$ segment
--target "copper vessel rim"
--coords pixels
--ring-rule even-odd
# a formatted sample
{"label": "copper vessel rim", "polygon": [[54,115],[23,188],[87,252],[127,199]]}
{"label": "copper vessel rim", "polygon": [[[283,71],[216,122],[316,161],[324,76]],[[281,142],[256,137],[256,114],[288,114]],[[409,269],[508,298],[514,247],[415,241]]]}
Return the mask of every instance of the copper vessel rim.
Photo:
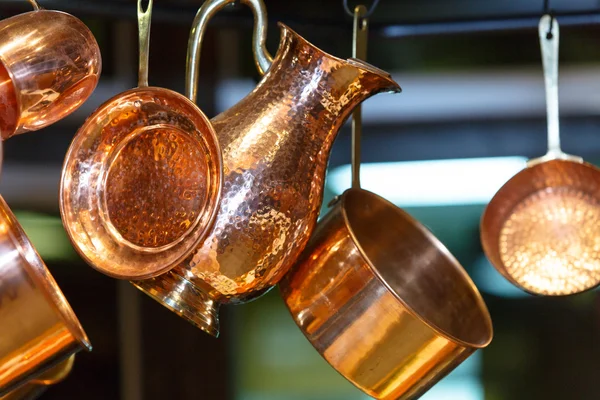
{"label": "copper vessel rim", "polygon": [[[528,166],[514,175],[498,189],[494,196],[489,202],[484,211],[480,219],[480,237],[483,238],[484,234],[487,230],[486,226],[488,225],[486,222],[490,214],[490,206],[499,201],[498,198],[501,193],[512,189],[513,182],[519,176],[533,169],[552,163],[562,163],[579,165],[588,168],[593,169],[595,173],[600,173],[600,169],[591,163],[584,161],[578,161],[567,159],[554,158],[543,162],[533,164]],[[542,296],[542,294],[525,287],[515,280],[507,271],[505,265],[501,261],[498,263],[488,256],[488,254],[498,254],[489,247],[488,240],[480,240],[484,253],[492,266],[506,279],[512,284],[527,293],[536,296]],[[544,293],[543,297],[552,297],[559,298],[573,295],[573,293]],[[577,293],[585,293],[595,289],[600,284],[600,280],[597,283],[583,290],[578,290]],[[523,199],[512,204],[511,210],[519,204]],[[533,195],[533,191],[528,193]],[[547,188],[554,187],[549,185]],[[529,162],[537,160],[533,159]],[[510,211],[507,215],[511,215]]]}
{"label": "copper vessel rim", "polygon": [[[360,254],[373,273],[405,308],[409,313],[429,327],[441,336],[448,340],[464,347],[477,349],[487,347],[491,342],[493,338],[493,326],[489,310],[481,294],[468,274],[458,261],[440,240],[424,226],[418,221],[399,207],[382,197],[374,193],[361,188],[350,188],[343,193],[340,199],[340,203],[344,224]],[[384,204],[391,209],[421,232],[449,262],[460,275],[474,294],[483,317],[485,318],[485,325],[488,336],[485,340],[478,343],[471,343],[463,340],[443,330],[424,316],[414,310],[387,281],[378,270],[366,253],[356,235],[347,214],[346,201],[347,196],[353,192],[364,192],[371,198]]]}
{"label": "copper vessel rim", "polygon": [[364,71],[366,71],[376,74],[390,82],[390,86],[397,87],[396,92],[401,92],[402,90],[398,83],[392,79],[391,75],[385,71],[369,64],[359,59],[343,59],[332,55],[316,46],[295,31],[283,22],[276,22],[282,33],[283,32],[288,31],[294,35],[295,39],[306,45],[315,51],[322,54],[326,57],[334,60],[337,62],[344,64],[350,63],[354,66]]}
{"label": "copper vessel rim", "polygon": [[[29,277],[34,280],[36,286],[43,294],[47,301],[80,345],[88,351],[92,351],[92,346],[82,326],[64,295],[49,272],[46,265],[33,246],[20,225],[8,207],[4,199],[0,198],[0,201],[5,208],[0,215],[0,219],[4,220],[8,227],[7,233],[10,238],[13,245],[18,250],[21,261],[21,265],[26,269]],[[32,267],[31,262],[32,257],[39,268]]]}
{"label": "copper vessel rim", "polygon": [[[59,189],[59,202],[61,218],[70,241],[77,252],[88,264],[101,273],[114,278],[124,280],[143,280],[158,276],[168,272],[185,260],[194,249],[205,240],[214,225],[219,209],[220,200],[222,196],[222,184],[224,177],[222,151],[218,139],[210,121],[194,102],[177,92],[166,88],[150,86],[132,88],[116,95],[106,101],[95,110],[84,122],[74,137],[68,149],[64,159]],[[98,267],[79,247],[71,226],[66,220],[67,211],[64,197],[67,165],[73,159],[73,155],[79,148],[72,145],[87,128],[93,119],[103,112],[119,104],[124,97],[142,92],[149,92],[159,95],[166,92],[176,97],[195,109],[202,118],[206,120],[206,124],[210,131],[212,142],[216,149],[214,162],[218,174],[213,175],[217,180],[216,185],[217,189],[214,195],[212,211],[208,214],[207,223],[203,225],[196,224],[202,227],[202,234],[189,246],[187,251],[183,252],[170,264],[160,270],[146,274],[133,277],[115,273],[107,269]]]}

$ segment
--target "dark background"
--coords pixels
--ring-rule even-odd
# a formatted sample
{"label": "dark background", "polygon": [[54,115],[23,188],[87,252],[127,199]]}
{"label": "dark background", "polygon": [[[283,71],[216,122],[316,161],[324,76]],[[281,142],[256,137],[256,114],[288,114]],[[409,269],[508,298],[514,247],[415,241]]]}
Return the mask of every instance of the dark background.
{"label": "dark background", "polygon": [[[63,231],[58,214],[58,183],[63,157],[76,130],[99,104],[121,91],[136,86],[137,60],[136,4],[134,0],[40,0],[42,7],[70,12],[83,20],[94,32],[102,50],[103,66],[101,82],[91,99],[69,118],[41,131],[11,138],[5,145],[0,191],[15,211],[79,317],[95,348],[92,353],[79,354],[70,378],[46,392],[43,399],[115,399],[304,400],[365,399],[361,393],[328,368],[294,326],[275,290],[252,304],[223,308],[221,338],[211,338],[127,284],[104,276],[84,264],[73,251]],[[528,0],[382,0],[370,20],[369,62],[392,73],[405,91],[384,105],[375,98],[365,103],[363,162],[403,161],[512,156],[536,157],[545,152],[545,108],[537,25],[544,2]],[[478,400],[574,399],[597,400],[597,380],[600,375],[600,303],[596,291],[561,299],[535,298],[508,289],[505,295],[481,288],[495,323],[495,341],[478,355],[474,375],[481,386]],[[600,1],[584,0],[550,1],[561,22],[561,129],[564,149],[594,162],[600,161],[600,24]],[[211,23],[202,52],[200,106],[210,118],[231,103],[224,88],[236,84],[249,88],[259,80],[251,55],[252,14],[241,5],[220,13]],[[275,54],[278,43],[277,21],[282,21],[323,50],[343,58],[351,56],[351,18],[344,13],[341,0],[265,0],[269,14],[269,49]],[[150,83],[183,92],[186,49],[189,28],[201,0],[155,0],[150,59]],[[484,261],[478,239],[478,223],[484,204],[445,207],[409,207],[409,211],[433,230],[472,275],[491,266]],[[331,158],[331,169],[349,162],[349,126],[339,133]],[[0,0],[0,19],[29,10],[26,1]],[[429,399],[472,400],[444,391],[449,396]],[[457,374],[457,385],[467,381]]]}

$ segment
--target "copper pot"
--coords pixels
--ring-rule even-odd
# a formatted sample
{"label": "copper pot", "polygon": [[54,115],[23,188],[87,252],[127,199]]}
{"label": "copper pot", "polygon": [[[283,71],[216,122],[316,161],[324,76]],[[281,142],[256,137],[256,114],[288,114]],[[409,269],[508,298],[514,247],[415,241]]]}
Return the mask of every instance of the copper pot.
{"label": "copper pot", "polygon": [[485,209],[481,222],[481,240],[483,248],[492,265],[514,285],[532,294],[552,296],[570,295],[592,289],[600,284],[600,170],[579,157],[563,153],[560,147],[558,101],[558,54],[559,28],[557,20],[551,23],[553,17],[546,15],[540,21],[539,32],[546,86],[548,130],[548,151],[545,156],[529,161],[527,167],[508,181],[496,194]]}
{"label": "copper pot", "polygon": [[4,200],[0,197],[0,318],[2,328],[0,332],[0,396],[3,396],[61,363],[66,359],[82,349],[91,350],[90,342],[67,301]]}
{"label": "copper pot", "polygon": [[222,161],[220,148],[213,128],[208,119],[196,105],[184,96],[168,89],[148,86],[148,64],[150,29],[153,1],[149,1],[146,11],[138,0],[138,13],[140,58],[138,87],[117,95],[100,106],[85,122],[75,136],[66,155],[61,178],[60,207],[63,224],[78,253],[93,267],[110,276],[122,279],[140,279],[152,277],[168,271],[184,259],[206,236],[215,218],[220,198],[222,179]]}
{"label": "copper pot", "polygon": [[97,85],[101,70],[101,59],[100,50],[94,36],[84,23],[72,15],[61,12],[41,9],[35,0],[30,0],[36,10],[0,21],[0,134],[3,139],[22,133],[41,129],[69,115],[87,100]]}
{"label": "copper pot", "polygon": [[[212,119],[223,153],[224,179],[222,199],[216,220],[206,240],[178,266],[165,274],[150,280],[133,281],[133,284],[168,308],[210,334],[218,335],[218,306],[225,303],[242,303],[254,299],[270,290],[290,268],[304,247],[314,229],[322,200],[325,171],[332,144],[341,127],[355,106],[375,93],[399,91],[399,87],[387,73],[359,60],[343,60],[325,53],[281,23],[281,43],[273,62],[264,48],[266,33],[266,12],[262,0],[241,0],[251,7],[255,16],[254,54],[261,71],[267,71],[257,87],[247,96],[231,108]],[[207,0],[198,13],[191,33],[188,58],[188,98],[195,100],[201,41],[210,17],[235,0]]]}
{"label": "copper pot", "polygon": [[416,399],[477,350],[487,346],[492,340],[492,322],[485,303],[471,280],[453,256],[428,230],[402,210],[384,199],[363,189],[354,188],[346,191],[321,221],[296,265],[279,283],[281,294],[295,321],[315,349],[342,375],[365,393],[377,399]]}

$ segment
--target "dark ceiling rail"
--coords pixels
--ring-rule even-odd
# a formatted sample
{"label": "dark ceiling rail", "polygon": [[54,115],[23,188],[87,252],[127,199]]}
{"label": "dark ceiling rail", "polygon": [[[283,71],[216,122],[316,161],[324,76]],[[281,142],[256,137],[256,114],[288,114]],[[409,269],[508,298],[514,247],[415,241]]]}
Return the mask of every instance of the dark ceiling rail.
{"label": "dark ceiling rail", "polygon": [[[372,26],[371,30],[376,32],[380,36],[388,38],[401,38],[419,36],[454,34],[469,34],[491,32],[531,29],[537,28],[542,14],[537,15],[495,17],[487,19],[443,21],[439,21],[405,24],[400,24]],[[561,26],[588,26],[600,24],[600,9],[582,11],[561,13],[562,12],[553,12]]]}
{"label": "dark ceiling rail", "polygon": [[[370,31],[374,36],[395,39],[418,36],[428,36],[454,34],[471,34],[491,32],[523,30],[536,28],[541,14],[495,16],[487,18],[424,21],[393,24],[378,22],[375,14],[370,24]],[[43,7],[49,9],[56,9],[75,14],[81,18],[92,17],[136,20],[134,3],[127,1],[104,0],[100,1],[62,0],[43,0]],[[338,18],[327,17],[313,18],[274,12],[269,12],[269,22],[274,24],[280,20],[291,26],[327,30],[351,30],[351,22],[341,10]],[[191,23],[198,8],[187,3],[169,7],[157,2],[154,9],[154,19],[159,22],[186,25]],[[588,26],[600,24],[600,9],[583,10],[563,12],[559,11],[553,12],[562,26]],[[250,29],[253,23],[248,11],[243,7],[232,7],[214,18],[214,25],[239,27]],[[31,8],[25,0],[0,0],[0,19]]]}

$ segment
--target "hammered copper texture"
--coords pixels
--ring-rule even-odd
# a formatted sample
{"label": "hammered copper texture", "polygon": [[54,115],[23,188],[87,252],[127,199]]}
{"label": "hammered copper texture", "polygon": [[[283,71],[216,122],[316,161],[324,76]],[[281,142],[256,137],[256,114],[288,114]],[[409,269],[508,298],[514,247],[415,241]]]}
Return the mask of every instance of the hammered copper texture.
{"label": "hammered copper texture", "polygon": [[493,265],[512,283],[530,293],[553,296],[574,294],[596,287],[600,282],[600,224],[600,171],[591,164],[561,160],[554,160],[530,166],[509,180],[496,194],[484,212],[481,224],[481,236],[483,248]]}
{"label": "hammered copper texture", "polygon": [[0,397],[63,361],[67,357],[83,349],[92,349],[89,340],[67,301],[48,270],[27,237],[5,201],[0,196],[0,275]]}
{"label": "hammered copper texture", "polygon": [[338,202],[319,223],[297,263],[279,283],[281,294],[296,323],[316,350],[343,376],[371,397],[389,400],[417,398],[450,372],[477,349],[488,345],[493,335],[490,315],[477,289],[459,264],[427,230],[403,211],[375,194],[359,189],[350,189],[343,194]]}
{"label": "hammered copper texture", "polygon": [[17,121],[11,128],[2,131],[2,138],[29,131],[38,130],[66,117],[86,101],[97,85],[101,70],[101,57],[98,45],[91,31],[78,19],[71,15],[56,11],[39,10],[22,14],[0,21],[0,61],[8,71],[16,91],[19,113]]}
{"label": "hammered copper texture", "polygon": [[[280,23],[282,34],[280,46],[271,68],[252,92],[233,107],[212,119],[223,152],[224,166],[224,180],[222,200],[214,227],[202,246],[170,273],[193,283],[206,282],[212,287],[211,296],[222,303],[244,302],[261,295],[278,282],[301,252],[314,228],[322,201],[325,171],[332,144],[340,128],[354,107],[367,98],[379,92],[400,90],[398,85],[385,73],[365,64],[337,59],[316,48],[284,25]],[[135,283],[140,289],[147,291],[159,284],[150,280]]]}
{"label": "hammered copper texture", "polygon": [[17,123],[19,111],[15,90],[12,80],[9,75],[4,66],[0,62],[0,137],[7,137],[10,132],[14,132]]}
{"label": "hammered copper texture", "polygon": [[143,132],[124,144],[110,167],[105,185],[108,216],[111,222],[124,239],[139,246],[150,247],[160,247],[170,244],[187,233],[199,214],[196,210],[202,210],[208,199],[206,183],[209,173],[203,149],[183,132],[170,128]]}
{"label": "hammered copper texture", "polygon": [[76,249],[93,267],[110,276],[127,279],[145,278],[159,274],[173,267],[194,249],[205,235],[216,214],[221,187],[221,154],[214,131],[209,121],[193,103],[178,93],[166,89],[152,88],[133,89],[116,96],[100,106],[78,131],[66,155],[61,183],[61,215],[67,231]]}

